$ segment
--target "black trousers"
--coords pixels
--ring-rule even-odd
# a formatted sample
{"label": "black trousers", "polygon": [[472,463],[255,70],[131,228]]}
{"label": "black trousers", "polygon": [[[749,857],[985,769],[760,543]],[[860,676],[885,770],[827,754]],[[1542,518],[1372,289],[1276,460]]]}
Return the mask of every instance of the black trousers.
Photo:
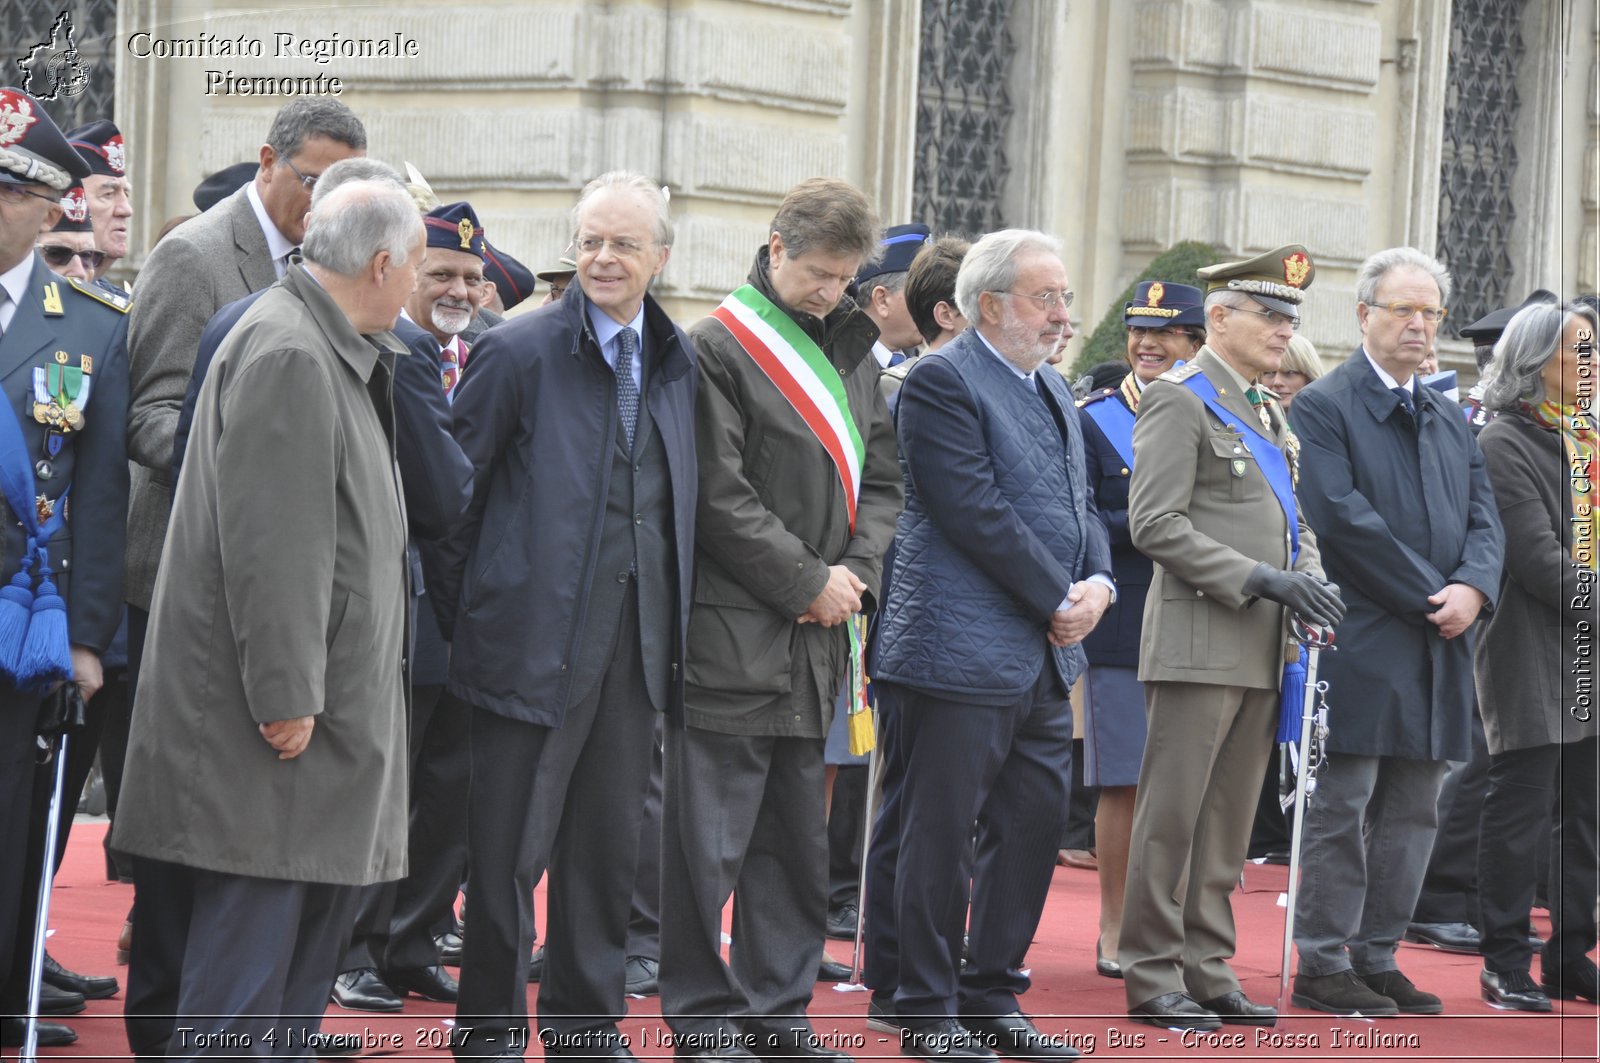
{"label": "black trousers", "polygon": [[[1510,751],[1490,756],[1488,793],[1482,811],[1478,866],[1480,927],[1485,967],[1500,972],[1530,969],[1529,914],[1534,899],[1536,850],[1548,843],[1550,855],[1548,891],[1553,929],[1542,956],[1542,971],[1550,977],[1581,964],[1596,942],[1595,904],[1597,893],[1597,791],[1600,787],[1600,740],[1590,738],[1577,742]],[[1554,823],[1549,835],[1539,830],[1539,823],[1547,813]]]}
{"label": "black trousers", "polygon": [[370,966],[383,971],[416,969],[440,964],[432,927],[451,918],[467,856],[464,809],[469,795],[471,706],[436,686],[413,687],[410,740],[411,784],[408,836],[409,872],[402,881],[363,888],[355,930],[340,969],[346,971]]}
{"label": "black trousers", "polygon": [[[977,706],[902,687],[896,691],[903,747],[897,756],[904,767],[900,820],[901,842],[894,889],[895,924],[899,943],[899,973],[894,1012],[911,1028],[958,1015],[997,1015],[1019,1010],[1018,997],[1030,984],[1020,971],[1047,897],[1066,814],[1072,769],[1072,716],[1068,695],[1047,658],[1033,689],[1007,706]],[[970,940],[967,969],[960,968],[963,931],[969,928]],[[966,842],[975,821],[976,841],[970,856]]]}
{"label": "black trousers", "polygon": [[866,902],[861,910],[863,942],[863,980],[876,997],[892,998],[899,982],[899,943],[894,914],[894,896],[901,837],[901,809],[905,768],[900,761],[902,744],[896,690],[893,686],[877,683],[873,685],[878,721],[878,755],[881,795],[867,854]]}
{"label": "black trousers", "polygon": [[1477,873],[1479,824],[1489,782],[1489,756],[1482,724],[1475,711],[1471,724],[1472,758],[1449,768],[1439,800],[1439,826],[1412,921],[1422,923],[1477,923],[1479,906]]}
{"label": "black trousers", "polygon": [[[466,906],[466,932],[457,1011],[461,1056],[528,1048],[526,1002],[527,968],[534,931],[531,893],[548,855],[545,969],[538,995],[540,1037],[560,1040],[569,1049],[589,1040],[609,1041],[624,1015],[624,952],[655,719],[643,672],[636,596],[628,596],[612,663],[589,697],[569,707],[561,727],[563,755],[553,755],[555,730],[474,708],[470,727],[471,779],[468,804],[469,878]],[[557,806],[540,808],[535,793],[553,793]]]}
{"label": "black trousers", "polygon": [[38,882],[37,865],[30,882],[28,853],[36,791],[35,723],[37,716],[37,699],[0,684],[0,976],[25,962],[31,950],[31,940],[19,935],[24,926],[32,928],[33,916],[27,904],[36,894]]}
{"label": "black trousers", "polygon": [[[663,1014],[676,1034],[695,1038],[696,1046],[713,1047],[716,1038],[804,1028],[823,947],[827,900],[827,850],[824,808],[824,742],[821,738],[733,735],[670,723],[666,725],[662,866],[662,944],[659,976]],[[720,958],[721,915],[730,895],[735,900],[729,964]]]}

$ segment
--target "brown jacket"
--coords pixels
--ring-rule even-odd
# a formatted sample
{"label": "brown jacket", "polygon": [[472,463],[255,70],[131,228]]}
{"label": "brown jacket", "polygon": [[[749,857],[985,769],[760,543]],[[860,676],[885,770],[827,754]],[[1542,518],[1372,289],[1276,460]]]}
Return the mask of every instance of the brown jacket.
{"label": "brown jacket", "polygon": [[[777,388],[716,318],[703,319],[689,330],[700,364],[696,441],[700,477],[696,541],[696,586],[688,636],[686,723],[724,733],[823,738],[848,665],[848,628],[797,623],[826,584],[829,565],[846,565],[867,587],[863,605],[870,611],[878,599],[882,560],[904,500],[893,429],[878,383],[879,366],[869,352],[878,330],[848,298],[823,321],[796,311],[789,315],[816,341],[840,375],[865,451],[854,534],[850,532],[842,483],[830,456]],[[781,307],[767,280],[767,251],[761,249],[749,281]]]}
{"label": "brown jacket", "polygon": [[[402,665],[406,611],[406,523],[392,447],[389,374],[375,345],[404,350],[391,334],[363,338],[303,267],[294,267],[242,317],[220,350],[202,390],[157,581],[114,838],[116,847],[138,855],[230,874],[356,886],[403,877],[406,865],[407,720]],[[258,731],[259,724],[308,715],[317,717],[307,749],[296,759],[281,760]]]}
{"label": "brown jacket", "polygon": [[1574,564],[1572,556],[1572,507],[1566,455],[1557,432],[1539,427],[1529,416],[1515,411],[1499,414],[1478,436],[1505,533],[1505,562],[1498,604],[1479,637],[1474,668],[1480,711],[1491,753],[1576,741],[1597,735],[1596,672],[1600,590],[1593,570]]}
{"label": "brown jacket", "polygon": [[[1282,569],[1291,568],[1288,528],[1283,509],[1243,442],[1236,423],[1223,424],[1180,379],[1203,370],[1228,412],[1259,427],[1257,417],[1226,364],[1207,347],[1185,366],[1168,372],[1144,389],[1134,432],[1135,465],[1130,485],[1129,528],[1134,547],[1155,561],[1153,581],[1146,600],[1141,638],[1139,676],[1142,681],[1173,681],[1278,690],[1287,632],[1283,606],[1246,595],[1242,588],[1258,562]],[[1322,575],[1315,539],[1302,516],[1298,521],[1299,555],[1293,569]],[[1288,432],[1282,409],[1269,399],[1273,441],[1281,446]]]}

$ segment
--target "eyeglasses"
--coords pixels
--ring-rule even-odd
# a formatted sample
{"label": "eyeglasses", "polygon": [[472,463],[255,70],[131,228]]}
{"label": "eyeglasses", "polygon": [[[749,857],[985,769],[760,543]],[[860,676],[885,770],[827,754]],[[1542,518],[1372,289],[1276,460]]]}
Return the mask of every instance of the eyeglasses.
{"label": "eyeglasses", "polygon": [[36,249],[50,266],[57,269],[67,267],[74,257],[80,260],[86,270],[95,271],[99,269],[106,259],[106,253],[98,250],[78,250],[62,245],[38,245]]}
{"label": "eyeglasses", "polygon": [[580,236],[574,240],[573,245],[581,253],[587,255],[598,254],[608,243],[616,256],[627,258],[635,257],[643,253],[649,245],[627,237],[612,239],[607,239],[595,236]]}
{"label": "eyeglasses", "polygon": [[1415,314],[1420,312],[1424,320],[1430,324],[1442,321],[1448,313],[1447,307],[1437,306],[1422,306],[1401,302],[1387,304],[1371,304],[1373,308],[1385,310],[1400,320],[1408,320]]}
{"label": "eyeglasses", "polygon": [[1301,323],[1299,318],[1290,316],[1275,310],[1266,309],[1260,310],[1244,307],[1226,306],[1228,310],[1247,313],[1265,318],[1271,328],[1275,330],[1287,323],[1292,330],[1298,331]]}
{"label": "eyeglasses", "polygon": [[25,187],[7,182],[0,181],[0,199],[8,200],[14,202],[20,202],[21,197],[28,196],[59,205],[60,195],[48,195],[37,192]]}
{"label": "eyeglasses", "polygon": [[558,299],[562,297],[568,285],[566,282],[550,282],[549,286],[552,297]]}
{"label": "eyeglasses", "polygon": [[321,175],[319,174],[307,175],[298,170],[287,157],[282,160],[298,178],[307,192],[313,191]]}
{"label": "eyeglasses", "polygon": [[1076,295],[1072,290],[1049,291],[1042,294],[1032,294],[1008,291],[993,291],[992,294],[1013,296],[1025,298],[1038,302],[1047,313],[1058,307],[1065,309],[1071,306]]}

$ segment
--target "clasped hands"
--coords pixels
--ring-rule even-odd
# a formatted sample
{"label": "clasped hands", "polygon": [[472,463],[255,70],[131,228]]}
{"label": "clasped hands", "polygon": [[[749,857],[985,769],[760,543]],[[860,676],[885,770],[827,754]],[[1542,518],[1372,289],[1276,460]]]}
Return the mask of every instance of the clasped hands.
{"label": "clasped hands", "polygon": [[862,609],[862,596],[867,586],[847,568],[841,565],[829,566],[827,583],[805,613],[797,618],[798,623],[817,623],[824,627],[831,627],[845,622]]}
{"label": "clasped hands", "polygon": [[1065,648],[1081,642],[1096,626],[1111,602],[1111,592],[1102,582],[1085,580],[1074,583],[1069,589],[1064,607],[1053,614],[1047,637],[1052,646]]}

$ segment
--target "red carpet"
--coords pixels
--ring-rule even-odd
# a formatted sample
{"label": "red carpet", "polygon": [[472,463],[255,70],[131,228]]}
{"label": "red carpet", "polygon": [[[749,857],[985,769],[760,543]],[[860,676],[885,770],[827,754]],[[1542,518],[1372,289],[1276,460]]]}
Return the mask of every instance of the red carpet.
{"label": "red carpet", "polygon": [[[1494,1011],[1477,998],[1478,959],[1408,945],[1401,949],[1400,966],[1421,987],[1444,996],[1446,1015],[1370,1022],[1345,1020],[1292,1009],[1273,1031],[1230,1026],[1191,1045],[1180,1036],[1127,1022],[1120,983],[1099,977],[1092,970],[1099,894],[1094,872],[1058,868],[1040,936],[1028,957],[1035,983],[1024,1004],[1047,1034],[1068,1034],[1091,1060],[1255,1059],[1442,1061],[1493,1060],[1596,1060],[1600,1054],[1600,1011],[1586,1003],[1555,1001],[1555,1014],[1538,1016]],[[131,887],[103,882],[102,823],[80,822],[73,831],[70,850],[55,891],[50,950],[67,968],[93,974],[127,973],[113,965],[115,940],[130,903]],[[1236,967],[1248,995],[1262,1002],[1275,999],[1283,917],[1276,903],[1287,877],[1283,867],[1247,867],[1244,892],[1234,898],[1242,941]],[[364,1035],[374,1046],[365,1055],[393,1059],[444,1059],[442,1022],[451,1010],[410,998],[403,1014],[373,1017],[330,1008],[324,1030]],[[842,993],[820,984],[811,1013],[817,1032],[861,1058],[901,1058],[892,1038],[865,1029],[866,993]],[[41,1058],[99,1060],[128,1059],[120,1016],[121,994],[67,1020],[81,1034],[77,1046],[41,1052]],[[633,1001],[627,1032],[640,1058],[670,1060],[656,998]],[[829,952],[848,963],[849,945],[830,941]]]}

